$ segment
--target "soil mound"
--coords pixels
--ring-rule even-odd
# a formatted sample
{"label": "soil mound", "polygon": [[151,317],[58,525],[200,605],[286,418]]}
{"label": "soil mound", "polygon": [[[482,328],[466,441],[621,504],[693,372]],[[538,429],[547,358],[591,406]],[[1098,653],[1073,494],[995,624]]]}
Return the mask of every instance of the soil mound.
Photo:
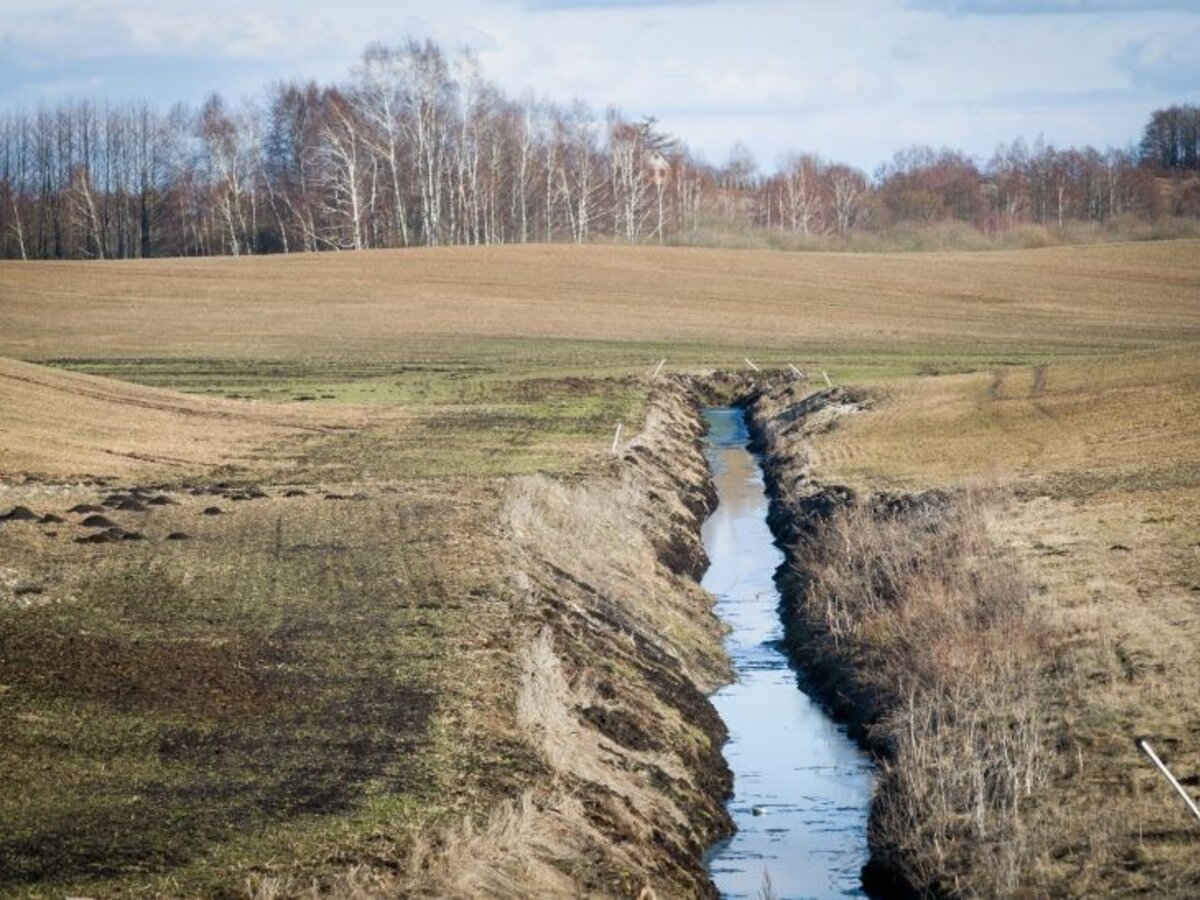
{"label": "soil mound", "polygon": [[205,515],[212,516],[219,515],[223,514],[223,510],[219,507],[215,506],[211,506],[206,508],[201,512]]}
{"label": "soil mound", "polygon": [[40,517],[27,507],[18,505],[13,507],[8,513],[0,516],[0,521],[32,521],[36,520]]}
{"label": "soil mound", "polygon": [[140,533],[126,531],[118,527],[112,527],[85,537],[76,538],[74,542],[84,544],[95,544],[112,543],[124,541],[136,541],[145,539]]}
{"label": "soil mound", "polygon": [[115,528],[119,526],[114,522],[102,515],[94,514],[84,519],[80,524],[85,527],[92,528]]}

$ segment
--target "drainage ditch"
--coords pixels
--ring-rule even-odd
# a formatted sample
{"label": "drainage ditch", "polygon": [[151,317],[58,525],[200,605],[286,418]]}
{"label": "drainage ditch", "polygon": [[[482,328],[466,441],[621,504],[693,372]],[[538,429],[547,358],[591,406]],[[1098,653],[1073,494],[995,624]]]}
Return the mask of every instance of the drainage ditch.
{"label": "drainage ditch", "polygon": [[703,411],[708,430],[706,450],[719,505],[703,525],[702,538],[710,563],[701,585],[717,598],[716,614],[731,628],[725,645],[737,679],[710,698],[730,732],[724,752],[734,776],[734,791],[727,808],[738,830],[710,850],[707,868],[722,897],[762,897],[862,896],[861,870],[868,857],[867,825],[873,770],[871,760],[802,688],[786,653],[775,573],[784,560],[767,522],[769,504],[761,464],[748,447],[750,438],[743,409],[724,406]]}

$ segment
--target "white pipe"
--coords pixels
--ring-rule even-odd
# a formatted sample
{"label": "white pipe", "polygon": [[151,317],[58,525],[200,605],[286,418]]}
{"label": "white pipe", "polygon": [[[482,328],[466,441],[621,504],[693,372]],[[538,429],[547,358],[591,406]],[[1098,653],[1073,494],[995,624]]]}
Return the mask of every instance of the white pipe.
{"label": "white pipe", "polygon": [[754,364],[749,358],[745,358],[745,361],[751,369],[752,368],[756,373],[760,371],[759,367]]}
{"label": "white pipe", "polygon": [[653,373],[652,378],[656,378],[659,374],[663,367],[667,359],[663,358],[657,366]]}
{"label": "white pipe", "polygon": [[822,369],[822,374],[826,383],[828,387],[832,388],[833,385],[827,373]]}
{"label": "white pipe", "polygon": [[618,423],[615,436],[612,444],[611,453],[616,456],[620,439],[622,427],[622,423]]}
{"label": "white pipe", "polygon": [[795,373],[797,377],[802,379],[805,377],[802,371],[797,368],[794,364],[788,363],[790,369]]}
{"label": "white pipe", "polygon": [[1176,779],[1167,767],[1156,754],[1144,738],[1139,738],[1136,742],[1138,747],[1145,752],[1187,804],[1193,814],[1200,820],[1200,809],[1192,797]]}

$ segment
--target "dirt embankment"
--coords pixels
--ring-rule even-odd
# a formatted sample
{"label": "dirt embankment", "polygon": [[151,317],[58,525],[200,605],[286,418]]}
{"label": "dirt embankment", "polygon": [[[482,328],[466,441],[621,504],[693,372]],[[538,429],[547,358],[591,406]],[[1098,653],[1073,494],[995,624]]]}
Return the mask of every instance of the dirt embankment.
{"label": "dirt embankment", "polygon": [[[871,859],[863,875],[869,886],[885,896],[994,896],[1195,895],[1195,823],[1135,747],[1133,737],[1146,734],[1166,749],[1185,785],[1195,786],[1194,709],[1181,685],[1190,677],[1191,645],[1175,640],[1194,621],[1184,596],[1193,570],[1174,568],[1181,540],[1158,556],[1143,553],[1138,566],[1104,564],[1102,556],[1133,551],[1111,538],[1157,520],[1147,501],[1118,479],[1150,476],[1145,466],[1115,478],[1102,467],[1075,469],[1080,487],[1067,496],[1078,522],[1069,545],[1048,528],[1044,509],[1066,505],[1046,479],[973,486],[946,480],[939,489],[907,494],[860,493],[813,478],[810,445],[820,434],[872,404],[867,395],[839,388],[810,395],[800,386],[779,380],[746,396],[772,499],[770,522],[789,559],[779,573],[791,649],[817,695],[882,762],[868,822]],[[1171,483],[1156,483],[1153,502],[1171,510],[1180,495]],[[1044,389],[1045,376],[1033,371],[1034,389]],[[1119,591],[1137,595],[1134,603],[1121,603]],[[1073,554],[1068,566],[1048,563]]]}
{"label": "dirt embankment", "polygon": [[[801,545],[816,538],[831,515],[855,501],[853,490],[838,484],[823,485],[811,476],[808,441],[823,431],[834,428],[841,417],[862,411],[870,402],[864,393],[842,387],[809,394],[801,386],[783,382],[779,384],[763,383],[741,398],[747,407],[752,449],[761,455],[769,500],[768,522],[788,560],[777,575],[786,605],[785,622],[793,651],[803,651],[804,635],[797,617],[796,598],[804,586],[798,572]],[[848,724],[852,735],[877,752],[882,748],[872,745],[865,725],[880,715],[877,700],[856,684],[854,669],[845,658],[831,657],[818,660],[808,657],[800,659],[808,685],[837,719]]]}
{"label": "dirt embankment", "polygon": [[713,896],[702,858],[709,845],[732,827],[722,802],[732,782],[720,750],[726,731],[706,695],[729,678],[720,625],[697,581],[707,564],[699,527],[716,502],[702,450],[702,426],[687,382],[669,381],[652,396],[643,431],[625,444],[606,473],[571,484],[538,476],[517,479],[510,485],[500,527],[512,557],[511,577],[526,630],[517,713],[519,725],[539,751],[550,777],[528,792],[512,821],[494,830],[510,837],[489,842],[451,880],[463,893],[638,896],[646,887],[661,896]]}
{"label": "dirt embankment", "polygon": [[1045,875],[1042,837],[1051,826],[1040,799],[1067,775],[1062,750],[1072,739],[1050,725],[1046,700],[1056,689],[1047,629],[1032,604],[1033,591],[1018,562],[992,538],[989,498],[965,491],[859,496],[841,486],[819,484],[810,474],[808,441],[870,404],[867,395],[839,387],[808,396],[797,384],[761,387],[749,399],[753,438],[761,451],[772,501],[769,520],[788,558],[778,577],[786,605],[787,638],[813,693],[883,762],[872,802],[868,830],[871,858],[863,873],[868,889],[885,896],[995,896],[1033,888]]}

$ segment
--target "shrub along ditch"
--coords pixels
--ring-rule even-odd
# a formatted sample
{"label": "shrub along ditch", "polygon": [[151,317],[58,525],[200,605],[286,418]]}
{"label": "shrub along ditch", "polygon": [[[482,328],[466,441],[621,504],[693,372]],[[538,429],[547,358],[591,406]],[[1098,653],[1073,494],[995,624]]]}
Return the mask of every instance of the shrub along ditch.
{"label": "shrub along ditch", "polygon": [[751,406],[751,422],[764,455],[773,502],[772,522],[789,558],[779,575],[786,600],[789,643],[814,691],[882,761],[869,824],[871,859],[863,873],[869,887],[889,895],[1005,895],[1034,882],[1042,853],[1040,795],[1059,767],[1055,730],[1048,717],[1057,678],[1049,626],[1031,602],[1033,589],[1018,560],[994,539],[989,524],[998,499],[983,492],[930,492],[901,496],[858,496],[844,488],[818,486],[807,477],[806,438],[862,405],[864,399],[838,388],[798,402],[791,390],[758,392]]}

